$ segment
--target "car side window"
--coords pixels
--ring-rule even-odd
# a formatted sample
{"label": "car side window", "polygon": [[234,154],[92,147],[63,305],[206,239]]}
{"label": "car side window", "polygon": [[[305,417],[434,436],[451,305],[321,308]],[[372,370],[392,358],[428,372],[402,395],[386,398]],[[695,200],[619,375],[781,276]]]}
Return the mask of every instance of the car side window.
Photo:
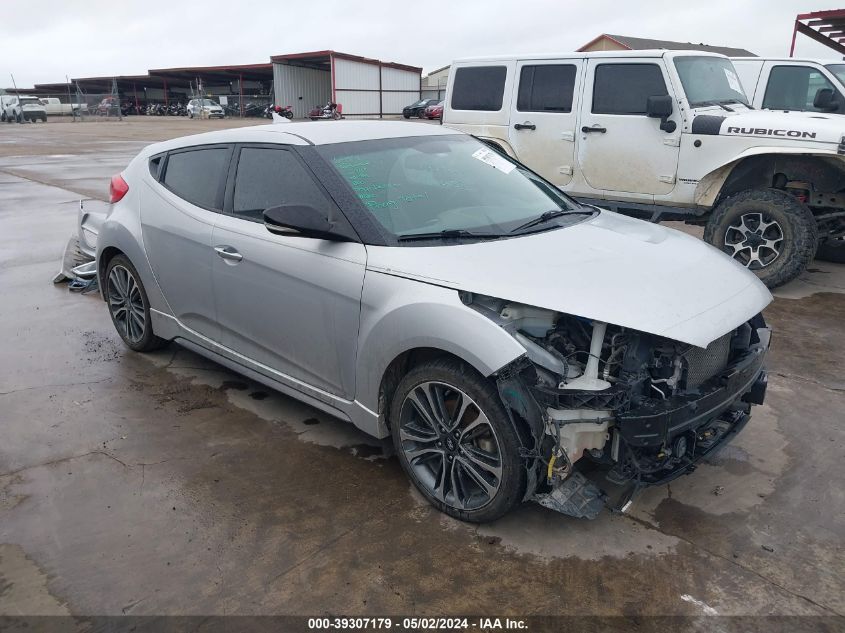
{"label": "car side window", "polygon": [[326,197],[306,169],[292,152],[282,148],[250,147],[243,147],[240,151],[235,177],[232,204],[232,213],[237,217],[263,223],[263,211],[268,208],[283,205],[299,204],[312,206],[316,208],[325,208],[327,204]]}
{"label": "car side window", "polygon": [[668,95],[668,93],[661,69],[657,64],[644,63],[624,64],[608,64],[596,65],[594,79],[592,113],[597,114],[632,115],[646,115],[648,97]]}
{"label": "car side window", "polygon": [[522,66],[517,101],[517,110],[523,112],[557,112],[566,113],[571,112],[576,74],[576,66],[571,64],[559,65],[538,65]]}
{"label": "car side window", "polygon": [[169,153],[162,183],[176,195],[193,204],[211,210],[222,210],[222,192],[224,187],[230,153],[230,147],[214,147],[210,148],[200,148]]}
{"label": "car side window", "polygon": [[502,109],[504,87],[508,69],[504,66],[480,66],[478,67],[463,67],[457,69],[452,89],[451,104],[452,109],[459,110],[497,111]]}
{"label": "car side window", "polygon": [[771,71],[762,106],[767,109],[807,111],[818,111],[813,104],[817,91],[821,89],[832,89],[838,98],[838,92],[830,81],[818,70],[805,66],[775,66]]}

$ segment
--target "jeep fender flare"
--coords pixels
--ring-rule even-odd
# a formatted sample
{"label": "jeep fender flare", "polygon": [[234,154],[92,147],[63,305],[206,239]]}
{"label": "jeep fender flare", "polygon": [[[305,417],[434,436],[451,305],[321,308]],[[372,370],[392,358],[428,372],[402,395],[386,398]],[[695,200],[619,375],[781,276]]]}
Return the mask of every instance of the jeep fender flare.
{"label": "jeep fender flare", "polygon": [[735,167],[746,158],[766,155],[779,156],[799,155],[805,157],[813,156],[828,159],[833,158],[843,161],[843,169],[845,169],[845,155],[840,155],[834,150],[828,150],[813,148],[793,148],[777,146],[760,146],[758,147],[748,148],[723,165],[711,171],[701,178],[696,186],[694,193],[694,201],[697,206],[712,208],[718,198],[723,186]]}

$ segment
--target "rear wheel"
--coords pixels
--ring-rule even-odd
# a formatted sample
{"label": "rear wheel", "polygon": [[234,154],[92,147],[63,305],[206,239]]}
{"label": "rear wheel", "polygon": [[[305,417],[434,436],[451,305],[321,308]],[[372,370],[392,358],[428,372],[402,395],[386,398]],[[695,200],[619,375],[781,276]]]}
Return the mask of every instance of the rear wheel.
{"label": "rear wheel", "polygon": [[136,269],[125,255],[117,255],[108,262],[105,275],[105,296],[113,323],[118,333],[126,345],[135,351],[148,352],[162,347],[168,342],[156,336],[153,331],[148,297]]}
{"label": "rear wheel", "polygon": [[775,189],[743,191],[726,199],[717,207],[705,226],[704,240],[719,248],[757,275],[771,289],[793,280],[804,271],[816,252],[817,244],[817,229],[815,219],[807,207],[791,195]]}
{"label": "rear wheel", "polygon": [[444,358],[424,363],[414,368],[401,380],[393,398],[390,413],[392,439],[402,466],[416,487],[435,508],[461,520],[475,522],[493,521],[504,515],[520,502],[525,488],[526,475],[519,453],[519,440],[492,384],[474,371],[456,360]]}

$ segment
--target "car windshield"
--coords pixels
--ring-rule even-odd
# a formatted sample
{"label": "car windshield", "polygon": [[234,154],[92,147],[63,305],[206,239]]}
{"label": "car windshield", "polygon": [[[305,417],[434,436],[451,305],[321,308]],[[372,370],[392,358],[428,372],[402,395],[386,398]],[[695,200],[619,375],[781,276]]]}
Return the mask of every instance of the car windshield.
{"label": "car windshield", "polygon": [[825,67],[834,74],[841,84],[845,85],[845,64],[830,64]]}
{"label": "car windshield", "polygon": [[704,56],[683,56],[674,58],[674,63],[691,108],[711,104],[739,103],[748,106],[748,101],[731,60],[725,58]]}
{"label": "car windshield", "polygon": [[20,103],[22,106],[43,105],[41,101],[36,98],[21,98]]}
{"label": "car windshield", "polygon": [[202,101],[202,105],[205,106],[215,106],[219,105],[214,101],[209,99],[203,99]]}
{"label": "car windshield", "polygon": [[391,234],[400,239],[415,235],[430,234],[436,239],[441,233],[471,233],[473,237],[508,234],[551,210],[555,216],[568,211],[577,211],[570,216],[537,223],[531,230],[544,230],[583,220],[583,213],[591,213],[551,185],[509,158],[469,136],[462,134],[362,141],[321,146],[316,149],[332,166],[376,220]]}

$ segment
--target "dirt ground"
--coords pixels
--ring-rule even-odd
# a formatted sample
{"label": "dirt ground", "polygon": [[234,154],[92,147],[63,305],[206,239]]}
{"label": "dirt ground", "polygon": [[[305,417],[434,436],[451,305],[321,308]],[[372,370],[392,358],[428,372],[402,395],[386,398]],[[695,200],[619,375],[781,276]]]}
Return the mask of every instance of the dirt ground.
{"label": "dirt ground", "polygon": [[765,315],[774,329],[768,398],[736,441],[690,476],[644,493],[625,517],[605,513],[593,521],[571,519],[529,504],[492,525],[462,525],[434,511],[414,492],[395,458],[386,458],[379,443],[320,412],[260,386],[175,345],[147,356],[123,348],[97,295],[77,295],[52,282],[66,238],[74,231],[79,197],[105,198],[109,181],[146,142],[252,122],[137,117],[119,122],[0,125],[0,332],[3,336],[0,369],[0,615],[305,614],[619,615],[634,623],[649,615],[752,615],[841,616],[845,613],[845,423],[845,370],[845,267],[817,262],[800,280],[780,290]]}

